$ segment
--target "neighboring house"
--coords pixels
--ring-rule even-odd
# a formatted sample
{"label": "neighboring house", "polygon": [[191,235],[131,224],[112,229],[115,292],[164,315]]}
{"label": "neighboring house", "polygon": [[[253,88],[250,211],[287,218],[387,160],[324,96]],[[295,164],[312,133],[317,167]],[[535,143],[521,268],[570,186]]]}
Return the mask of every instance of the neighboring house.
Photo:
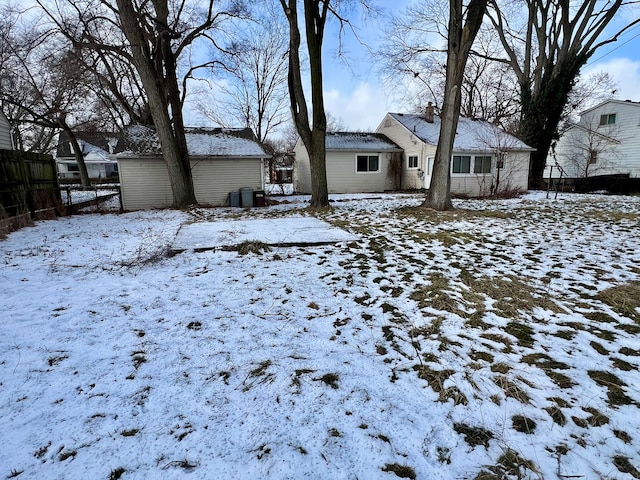
{"label": "neighboring house", "polygon": [[[215,206],[221,206],[229,204],[229,194],[243,188],[262,190],[264,183],[264,163],[268,156],[250,129],[202,128],[186,128],[186,135],[196,199],[199,203]],[[168,207],[172,205],[173,197],[166,164],[160,154],[161,150],[156,134],[152,129],[141,126],[132,126],[125,129],[123,143],[125,150],[117,155],[120,176],[122,205],[124,210],[131,210]]]}
{"label": "neighboring house", "polygon": [[[398,188],[394,174],[393,161],[395,157],[399,160],[402,149],[383,134],[371,133],[335,132],[325,134],[327,183],[329,193],[350,193],[381,192]],[[298,193],[311,193],[311,176],[309,156],[301,140],[299,138],[294,150],[295,154],[294,186]]]}
{"label": "neighboring house", "polygon": [[[495,126],[485,121],[461,117],[459,121],[453,149],[451,164],[451,194],[477,196],[491,195],[495,192],[518,191],[528,191],[528,182],[530,154],[534,149]],[[428,189],[430,185],[434,159],[440,131],[440,118],[433,113],[433,107],[428,106],[424,114],[387,113],[376,131],[387,136],[403,149],[402,174],[402,189]]]}
{"label": "neighboring house", "polygon": [[12,150],[14,149],[12,133],[12,129],[10,124],[8,120],[2,111],[0,111],[0,149],[8,150]]}
{"label": "neighboring house", "polygon": [[[118,165],[113,155],[119,152],[119,141],[122,133],[104,132],[75,132],[76,137],[80,146],[89,177],[95,179],[118,178]],[[79,168],[75,156],[75,152],[67,134],[63,131],[59,136],[56,154],[56,162],[60,179],[80,179]]]}
{"label": "neighboring house", "polygon": [[615,175],[624,174],[636,178],[640,177],[640,102],[609,100],[581,113],[579,122],[565,130],[548,156],[544,177],[559,178],[562,171],[562,176],[569,179],[574,179],[606,175]]}

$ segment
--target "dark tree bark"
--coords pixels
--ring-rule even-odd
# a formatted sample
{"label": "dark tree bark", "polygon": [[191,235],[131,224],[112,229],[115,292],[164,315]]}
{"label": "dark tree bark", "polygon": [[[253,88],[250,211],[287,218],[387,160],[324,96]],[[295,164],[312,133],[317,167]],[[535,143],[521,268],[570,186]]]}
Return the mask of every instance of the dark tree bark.
{"label": "dark tree bark", "polygon": [[329,205],[328,191],[326,173],[326,155],[325,140],[327,124],[324,106],[322,67],[322,46],[326,21],[329,10],[329,0],[304,0],[304,16],[305,30],[309,59],[311,81],[312,113],[312,125],[309,124],[309,116],[303,86],[301,65],[299,52],[301,41],[300,31],[298,25],[298,17],[297,0],[280,0],[289,23],[290,42],[288,83],[292,114],[295,126],[309,155],[310,161],[312,194],[311,201],[311,208],[323,208]]}
{"label": "dark tree bark", "polygon": [[462,0],[450,0],[446,77],[444,99],[440,117],[441,121],[439,139],[435,155],[431,183],[423,206],[441,211],[452,210],[450,165],[460,112],[461,104],[461,88],[464,77],[465,69],[471,48],[482,23],[483,17],[486,11],[487,0],[471,0],[466,9],[466,18]]}
{"label": "dark tree bark", "polygon": [[622,0],[600,3],[596,0],[583,0],[579,3],[566,0],[525,0],[528,10],[526,32],[521,36],[508,29],[513,19],[507,17],[495,0],[491,0],[492,12],[488,15],[495,28],[507,55],[507,60],[517,77],[520,89],[521,113],[518,130],[519,138],[537,150],[532,154],[529,181],[531,188],[542,185],[544,168],[550,147],[558,134],[558,127],[562,119],[564,107],[582,68],[593,54],[602,46],[617,41],[622,34],[636,24],[640,23],[640,19],[633,20],[610,37],[600,40],[603,32],[623,6],[629,2]]}

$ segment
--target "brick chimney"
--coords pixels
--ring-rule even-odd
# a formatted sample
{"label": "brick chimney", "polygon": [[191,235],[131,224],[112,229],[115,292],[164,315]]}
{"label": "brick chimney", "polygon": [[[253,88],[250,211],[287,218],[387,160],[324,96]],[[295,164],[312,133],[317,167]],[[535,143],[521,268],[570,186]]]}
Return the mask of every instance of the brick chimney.
{"label": "brick chimney", "polygon": [[425,118],[426,122],[430,123],[434,123],[434,107],[432,103],[433,102],[428,102],[428,104],[425,110]]}

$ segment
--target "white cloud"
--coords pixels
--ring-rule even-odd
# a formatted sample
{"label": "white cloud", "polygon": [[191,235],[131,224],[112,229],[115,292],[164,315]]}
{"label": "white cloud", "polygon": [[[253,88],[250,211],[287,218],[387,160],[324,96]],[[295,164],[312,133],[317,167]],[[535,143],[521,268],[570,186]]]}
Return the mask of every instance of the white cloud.
{"label": "white cloud", "polygon": [[324,91],[325,110],[335,117],[341,120],[348,130],[368,130],[373,131],[379,124],[386,113],[390,110],[386,95],[381,87],[376,86],[366,82],[362,82],[355,87],[351,92],[345,92],[335,89]]}
{"label": "white cloud", "polygon": [[637,86],[640,85],[640,60],[633,60],[626,58],[614,58],[610,60],[594,64],[587,67],[584,72],[585,76],[594,73],[602,71],[609,73],[617,84],[618,90],[616,94],[616,98],[624,100],[640,101],[640,91]]}

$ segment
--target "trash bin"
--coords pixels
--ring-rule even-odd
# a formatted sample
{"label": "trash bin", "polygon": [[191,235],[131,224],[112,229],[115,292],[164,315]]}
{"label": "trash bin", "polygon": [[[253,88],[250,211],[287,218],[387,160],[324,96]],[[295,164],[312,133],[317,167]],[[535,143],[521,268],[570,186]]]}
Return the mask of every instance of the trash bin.
{"label": "trash bin", "polygon": [[253,196],[253,198],[254,206],[259,207],[264,207],[266,204],[266,199],[265,192],[263,191],[257,190],[259,191],[254,191]]}
{"label": "trash bin", "polygon": [[233,191],[229,193],[229,206],[232,207],[240,207],[240,195],[239,191]]}
{"label": "trash bin", "polygon": [[253,207],[253,190],[250,188],[241,188],[240,191],[241,203],[242,207]]}

